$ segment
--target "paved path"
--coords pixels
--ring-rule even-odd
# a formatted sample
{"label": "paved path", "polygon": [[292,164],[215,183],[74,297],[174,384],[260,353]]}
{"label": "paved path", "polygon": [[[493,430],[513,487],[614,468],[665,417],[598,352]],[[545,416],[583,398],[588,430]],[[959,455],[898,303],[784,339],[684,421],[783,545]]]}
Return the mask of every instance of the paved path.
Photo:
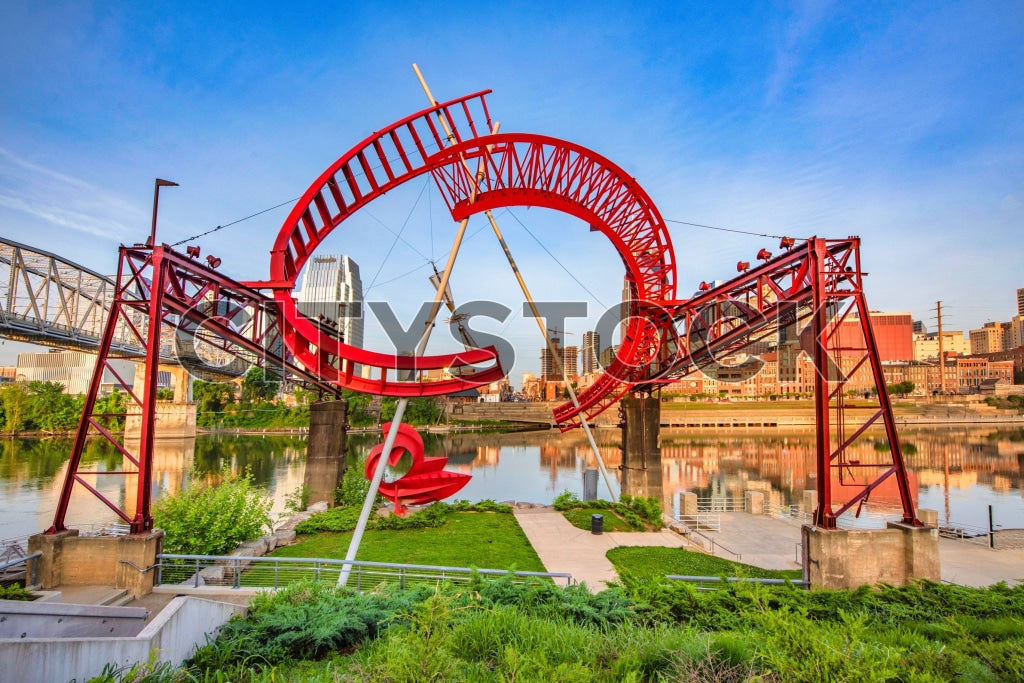
{"label": "paved path", "polygon": [[[548,571],[569,573],[593,590],[601,590],[617,577],[606,552],[615,546],[647,546],[688,547],[686,540],[669,530],[645,533],[613,532],[596,535],[573,526],[558,512],[550,508],[517,508],[514,515]],[[714,555],[739,561],[767,569],[799,569],[797,546],[801,540],[801,526],[796,522],[760,515],[735,512],[721,514],[721,532],[701,532],[706,538],[694,537],[709,550],[714,539]],[[986,586],[1003,580],[1011,584],[1024,581],[1024,549],[991,549],[981,544],[940,538],[941,580],[968,586]]]}
{"label": "paved path", "polygon": [[584,583],[593,591],[604,590],[607,582],[616,580],[614,568],[606,556],[609,549],[619,546],[649,546],[684,547],[688,545],[686,540],[673,532],[666,530],[655,532],[609,532],[597,535],[574,526],[567,521],[561,513],[550,508],[517,508],[514,512],[517,520],[548,572],[569,572],[579,583]]}
{"label": "paved path", "polygon": [[767,569],[797,569],[801,567],[796,547],[801,541],[801,529],[798,524],[769,516],[748,514],[743,512],[722,512],[720,516],[722,529],[717,532],[701,531],[703,535],[715,541],[715,548],[709,542],[704,540],[705,549],[720,557]]}

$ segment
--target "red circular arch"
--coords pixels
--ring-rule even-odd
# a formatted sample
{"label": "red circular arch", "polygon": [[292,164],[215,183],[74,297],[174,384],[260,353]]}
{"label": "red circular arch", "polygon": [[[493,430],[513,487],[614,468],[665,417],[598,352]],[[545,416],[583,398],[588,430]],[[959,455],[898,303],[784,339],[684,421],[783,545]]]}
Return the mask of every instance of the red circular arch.
{"label": "red circular arch", "polygon": [[[299,199],[279,233],[272,252],[271,277],[281,312],[285,343],[299,361],[341,386],[371,393],[396,396],[437,395],[492,381],[503,374],[493,348],[439,356],[410,357],[376,353],[340,343],[298,312],[292,293],[300,270],[326,236],[360,208],[395,187],[427,172],[431,173],[456,221],[494,207],[542,206],[577,217],[608,238],[621,256],[634,292],[626,336],[615,361],[597,382],[580,394],[580,409],[564,405],[555,412],[558,421],[571,426],[581,413],[600,412],[638,380],[656,354],[666,323],[650,311],[675,298],[675,260],[668,229],[652,201],[639,184],[611,161],[579,145],[554,138],[526,133],[485,134],[491,127],[483,92],[427,108],[371,135],[332,164]],[[400,381],[386,377],[390,371],[489,364],[470,379],[456,378],[439,382]],[[351,369],[354,362],[379,368],[381,379],[356,377]],[[479,168],[479,173],[471,177],[466,168]]]}

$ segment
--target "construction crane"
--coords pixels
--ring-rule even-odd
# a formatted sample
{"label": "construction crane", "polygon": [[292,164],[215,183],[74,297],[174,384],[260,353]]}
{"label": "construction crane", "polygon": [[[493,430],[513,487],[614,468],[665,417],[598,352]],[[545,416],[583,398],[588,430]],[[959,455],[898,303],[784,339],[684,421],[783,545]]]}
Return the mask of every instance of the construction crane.
{"label": "construction crane", "polygon": [[[456,323],[460,338],[466,350],[479,348],[467,330],[463,323],[469,316],[464,313],[457,313],[452,294],[450,285],[448,285],[443,294],[443,300],[451,315],[443,321],[449,324]],[[430,262],[435,272],[428,277],[435,290],[440,286],[441,274],[436,270],[436,265]]]}

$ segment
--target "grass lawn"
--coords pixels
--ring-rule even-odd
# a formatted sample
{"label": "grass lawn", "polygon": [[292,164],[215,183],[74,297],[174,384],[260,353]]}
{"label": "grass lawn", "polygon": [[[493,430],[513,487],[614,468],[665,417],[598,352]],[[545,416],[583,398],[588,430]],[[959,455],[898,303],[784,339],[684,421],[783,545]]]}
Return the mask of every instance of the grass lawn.
{"label": "grass lawn", "polygon": [[679,548],[653,547],[642,546],[634,547],[619,546],[608,551],[607,556],[619,573],[626,572],[642,577],[670,575],[717,576],[739,576],[763,578],[802,579],[801,570],[768,570],[702,553],[689,551]]}
{"label": "grass lawn", "polygon": [[[367,530],[364,536],[356,560],[491,569],[515,569],[521,571],[546,571],[513,515],[497,513],[452,512],[444,526],[436,528],[401,530]],[[299,557],[344,559],[353,533],[322,532],[317,534],[300,536],[298,543],[277,549],[271,555],[275,557]]]}
{"label": "grass lawn", "polygon": [[616,532],[621,531],[628,532],[633,530],[628,523],[611,510],[591,508],[568,509],[562,513],[568,521],[576,527],[587,531],[591,530],[591,518],[593,514],[601,514],[603,517],[603,531],[608,532]]}

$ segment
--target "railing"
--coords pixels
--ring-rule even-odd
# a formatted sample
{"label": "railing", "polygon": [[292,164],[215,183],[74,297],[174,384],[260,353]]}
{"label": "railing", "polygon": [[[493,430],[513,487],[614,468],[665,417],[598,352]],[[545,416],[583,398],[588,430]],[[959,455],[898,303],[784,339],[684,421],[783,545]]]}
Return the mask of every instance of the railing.
{"label": "railing", "polygon": [[336,582],[344,565],[351,565],[349,584],[358,591],[374,588],[382,583],[397,584],[401,589],[414,584],[435,584],[440,581],[460,583],[469,581],[475,576],[493,579],[511,574],[521,580],[533,577],[550,579],[555,582],[564,581],[566,586],[577,583],[569,573],[532,572],[422,565],[312,558],[215,556],[162,554],[157,556],[156,565],[138,571],[156,570],[155,583],[159,585],[219,586],[233,588],[278,588],[285,584],[304,579],[311,579],[315,582]]}
{"label": "railing", "polygon": [[1000,525],[994,525],[991,530],[987,527],[947,522],[946,525],[937,527],[940,537],[987,546],[998,549],[1024,548],[1024,529],[1010,528],[1005,528]]}
{"label": "railing", "polygon": [[721,517],[719,513],[699,512],[695,515],[679,515],[677,520],[685,524],[690,528],[694,530],[698,530],[702,529],[712,531],[721,531]]}
{"label": "railing", "polygon": [[129,524],[115,522],[110,522],[106,523],[91,523],[75,525],[79,530],[80,536],[86,537],[99,536],[116,536],[129,535],[131,531]]}
{"label": "railing", "polygon": [[[697,590],[702,591],[716,590],[724,583],[755,583],[763,585],[780,586],[790,585],[807,590],[810,586],[810,582],[801,580],[762,578],[742,577],[689,576],[685,575],[666,575],[667,579],[687,582],[696,584]],[[709,586],[704,584],[716,584]]]}
{"label": "railing", "polygon": [[0,540],[0,562],[6,562],[13,559],[24,558],[27,553],[27,546],[28,536],[21,536],[7,539]]}
{"label": "railing", "polygon": [[733,512],[741,512],[745,510],[745,502],[743,498],[721,498],[706,497],[702,498],[697,498],[697,507],[698,511]]}
{"label": "railing", "polygon": [[766,513],[773,517],[780,519],[796,521],[802,524],[809,524],[813,523],[813,515],[803,511],[797,505],[778,505],[770,502],[766,504]]}
{"label": "railing", "polygon": [[739,562],[742,558],[741,554],[734,551],[719,543],[712,537],[710,537],[698,531],[694,530],[693,533],[708,541],[710,545],[708,548],[710,554],[715,555],[716,548],[730,554]]}
{"label": "railing", "polygon": [[43,553],[37,552],[26,556],[20,557],[0,563],[0,575],[8,572],[8,570],[21,564],[25,564],[25,586],[35,585],[37,578],[37,558],[41,557]]}

